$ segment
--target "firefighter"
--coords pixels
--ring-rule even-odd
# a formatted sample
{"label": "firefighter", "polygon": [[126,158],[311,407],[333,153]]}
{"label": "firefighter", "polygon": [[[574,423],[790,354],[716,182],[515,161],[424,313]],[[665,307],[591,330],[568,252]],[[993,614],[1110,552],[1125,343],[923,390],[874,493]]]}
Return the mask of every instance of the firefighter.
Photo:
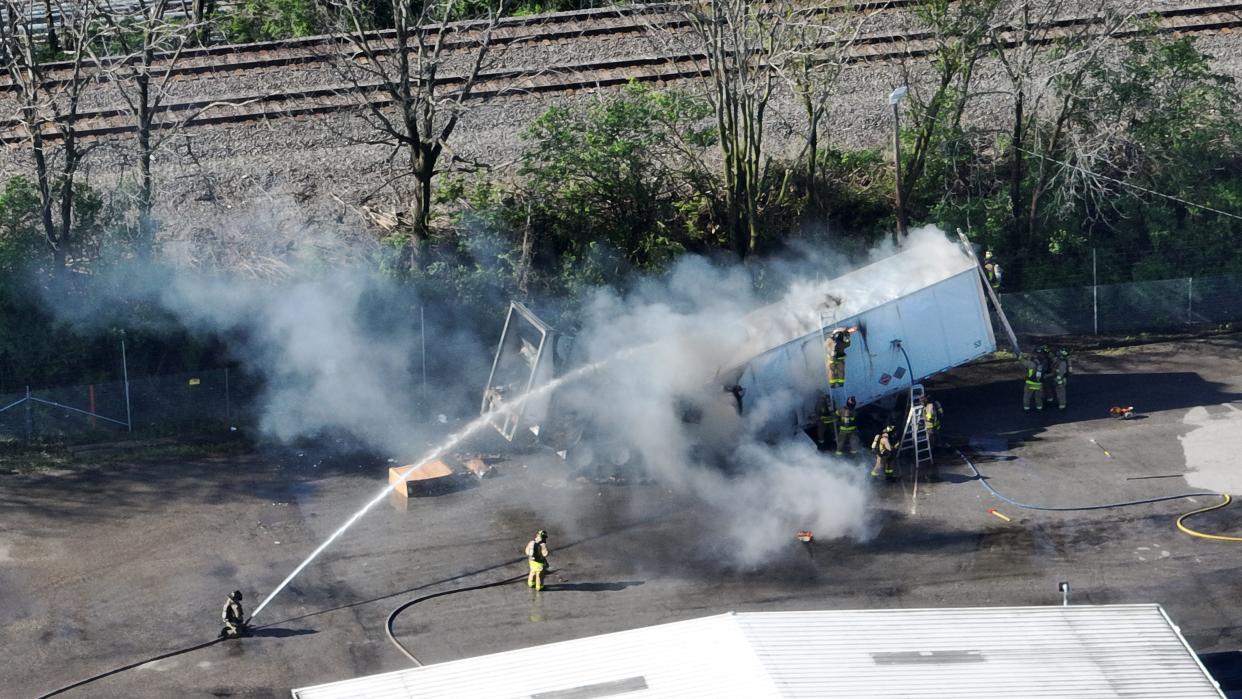
{"label": "firefighter", "polygon": [[869,474],[873,477],[878,477],[882,474],[890,481],[895,480],[894,460],[895,452],[893,442],[893,436],[896,428],[892,425],[887,425],[881,433],[876,435],[872,443],[872,450],[876,457],[875,465]]}
{"label": "firefighter", "polygon": [[544,530],[539,530],[533,539],[526,545],[525,550],[529,565],[528,586],[538,591],[544,590],[543,579],[543,574],[547,568],[549,552],[546,542],[548,533]]}
{"label": "firefighter", "polygon": [[1059,409],[1064,410],[1067,406],[1067,381],[1071,371],[1069,359],[1069,351],[1065,348],[1060,348],[1057,353],[1052,365],[1054,380],[1055,396],[1057,400]]}
{"label": "firefighter", "polygon": [[846,351],[851,344],[850,329],[837,327],[833,329],[825,343],[828,382],[830,389],[845,386],[845,373]]}
{"label": "firefighter", "polygon": [[1024,411],[1029,411],[1033,402],[1037,410],[1043,410],[1044,405],[1043,396],[1043,374],[1037,360],[1029,355],[1024,354],[1020,356],[1025,373],[1024,381],[1023,406]]}
{"label": "firefighter", "polygon": [[837,414],[831,394],[824,393],[817,403],[817,414],[818,418],[817,429],[817,444],[822,449],[826,449],[830,438],[835,445],[837,426]]}
{"label": "firefighter", "polygon": [[994,257],[991,250],[986,250],[984,254],[984,259],[983,268],[987,279],[994,292],[999,293],[1002,281],[1003,273],[1001,267]]}
{"label": "firefighter", "polygon": [[938,401],[933,401],[928,394],[924,394],[921,399],[921,405],[920,410],[930,448],[934,450],[939,448],[939,434],[943,412],[942,408]]}
{"label": "firefighter", "polygon": [[836,411],[837,415],[837,425],[836,454],[840,455],[844,453],[854,454],[859,448],[859,439],[857,431],[856,397],[849,396],[844,406]]}
{"label": "firefighter", "polygon": [[244,634],[247,629],[242,601],[243,596],[241,591],[236,590],[229,594],[222,611],[222,620],[224,627],[219,634],[221,638],[236,638]]}
{"label": "firefighter", "polygon": [[1038,347],[1035,358],[1042,377],[1042,393],[1044,402],[1051,402],[1056,399],[1054,398],[1055,389],[1053,370],[1053,358],[1052,353],[1048,345],[1045,344]]}

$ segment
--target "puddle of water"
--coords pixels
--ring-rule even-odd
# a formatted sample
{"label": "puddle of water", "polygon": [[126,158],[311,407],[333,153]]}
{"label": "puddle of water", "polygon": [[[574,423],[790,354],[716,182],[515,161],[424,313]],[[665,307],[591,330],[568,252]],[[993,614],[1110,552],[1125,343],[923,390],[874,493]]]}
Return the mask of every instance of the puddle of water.
{"label": "puddle of water", "polygon": [[1236,467],[1237,454],[1242,453],[1242,410],[1231,404],[1223,404],[1224,410],[1217,410],[1214,414],[1205,407],[1199,406],[1190,409],[1183,419],[1184,424],[1193,427],[1186,435],[1179,437],[1184,453],[1187,470],[1185,477],[1190,486],[1228,493],[1242,492],[1242,470]]}

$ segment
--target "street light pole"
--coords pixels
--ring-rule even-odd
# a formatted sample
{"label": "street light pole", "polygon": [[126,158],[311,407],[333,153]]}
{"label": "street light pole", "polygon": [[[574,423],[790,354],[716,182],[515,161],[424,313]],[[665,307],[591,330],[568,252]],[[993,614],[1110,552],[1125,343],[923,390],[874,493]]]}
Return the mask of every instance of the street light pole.
{"label": "street light pole", "polygon": [[908,94],[908,89],[905,85],[893,90],[889,97],[889,103],[893,109],[893,125],[894,129],[893,138],[895,157],[895,197],[897,240],[899,242],[906,237],[907,231],[901,168],[901,149],[899,115],[900,104]]}

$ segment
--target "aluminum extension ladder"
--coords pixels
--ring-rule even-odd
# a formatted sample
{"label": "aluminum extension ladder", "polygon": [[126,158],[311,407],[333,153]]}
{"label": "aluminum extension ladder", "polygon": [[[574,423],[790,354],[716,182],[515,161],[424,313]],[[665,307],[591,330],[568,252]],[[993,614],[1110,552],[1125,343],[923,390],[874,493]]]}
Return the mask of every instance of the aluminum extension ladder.
{"label": "aluminum extension ladder", "polygon": [[916,480],[921,469],[932,464],[933,460],[931,445],[927,433],[921,402],[925,392],[922,384],[912,384],[909,393],[909,412],[903,432],[898,453],[899,458],[906,453],[912,453],[915,467],[914,474]]}
{"label": "aluminum extension ladder", "polygon": [[836,328],[835,324],[837,319],[837,314],[834,312],[820,312],[820,321],[821,343],[826,345],[831,329]]}

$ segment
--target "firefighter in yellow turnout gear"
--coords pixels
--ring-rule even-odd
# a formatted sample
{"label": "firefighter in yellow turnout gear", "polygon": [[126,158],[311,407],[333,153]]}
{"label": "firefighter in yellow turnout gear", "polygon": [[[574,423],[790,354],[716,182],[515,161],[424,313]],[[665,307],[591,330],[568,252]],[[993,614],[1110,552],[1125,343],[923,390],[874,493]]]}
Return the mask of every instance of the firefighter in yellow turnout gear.
{"label": "firefighter in yellow turnout gear", "polygon": [[830,394],[823,394],[817,403],[817,416],[818,420],[816,433],[818,446],[822,449],[826,448],[831,437],[835,444],[837,432],[837,424],[838,418],[833,399]]}
{"label": "firefighter in yellow turnout gear", "polygon": [[846,351],[851,343],[850,333],[853,329],[841,328],[835,328],[825,341],[827,375],[830,389],[845,386],[845,373]]}
{"label": "firefighter in yellow turnout gear", "polygon": [[1043,370],[1039,362],[1029,355],[1023,354],[1021,358],[1021,364],[1025,371],[1024,381],[1023,404],[1024,411],[1030,411],[1032,402],[1037,410],[1043,410],[1044,403],[1043,388]]}
{"label": "firefighter in yellow turnout gear", "polygon": [[895,479],[894,461],[895,453],[894,445],[892,440],[895,429],[893,425],[887,425],[884,430],[873,439],[872,450],[876,456],[875,464],[870,474],[873,477],[878,477],[882,474],[889,480]]}
{"label": "firefighter in yellow turnout gear", "polygon": [[836,411],[837,421],[836,454],[840,455],[844,453],[854,454],[859,448],[860,442],[857,431],[857,423],[856,400],[855,396],[849,396],[844,406]]}
{"label": "firefighter in yellow turnout gear", "polygon": [[939,402],[932,400],[929,395],[924,394],[921,399],[921,404],[920,408],[929,445],[933,449],[939,448],[939,439],[938,435],[941,427],[941,420],[943,415],[943,411]]}
{"label": "firefighter in yellow turnout gear", "polygon": [[1064,348],[1058,349],[1058,351],[1052,363],[1052,368],[1054,376],[1054,387],[1059,409],[1064,410],[1067,406],[1067,382],[1070,371],[1069,352]]}
{"label": "firefighter in yellow turnout gear", "polygon": [[543,590],[543,574],[547,568],[549,552],[546,542],[547,534],[546,530],[540,530],[532,541],[527,544],[525,550],[529,565],[528,586],[538,591]]}
{"label": "firefighter in yellow turnout gear", "polygon": [[1003,272],[1000,265],[996,260],[991,250],[986,250],[984,256],[983,269],[989,284],[995,292],[999,293],[1002,281]]}

